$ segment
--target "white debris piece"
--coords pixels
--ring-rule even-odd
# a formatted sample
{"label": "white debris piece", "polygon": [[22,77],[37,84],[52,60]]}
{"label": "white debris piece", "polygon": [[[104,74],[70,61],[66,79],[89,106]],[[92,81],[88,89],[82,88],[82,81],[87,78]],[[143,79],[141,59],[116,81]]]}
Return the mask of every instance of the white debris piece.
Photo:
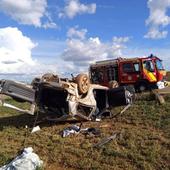
{"label": "white debris piece", "polygon": [[16,157],[13,161],[6,165],[0,168],[0,170],[36,170],[38,167],[42,167],[43,163],[43,161],[41,161],[38,155],[34,153],[33,152],[33,148],[31,147],[27,147],[29,148],[25,148],[22,154]]}
{"label": "white debris piece", "polygon": [[68,127],[64,129],[64,130],[60,132],[62,136],[62,137],[66,137],[70,135],[71,134],[78,134],[79,133],[81,128],[79,126],[75,125]]}
{"label": "white debris piece", "polygon": [[32,131],[30,132],[32,133],[36,133],[34,132],[40,131],[40,127],[39,126],[33,127]]}
{"label": "white debris piece", "polygon": [[158,89],[162,89],[165,88],[164,82],[160,81],[157,82]]}

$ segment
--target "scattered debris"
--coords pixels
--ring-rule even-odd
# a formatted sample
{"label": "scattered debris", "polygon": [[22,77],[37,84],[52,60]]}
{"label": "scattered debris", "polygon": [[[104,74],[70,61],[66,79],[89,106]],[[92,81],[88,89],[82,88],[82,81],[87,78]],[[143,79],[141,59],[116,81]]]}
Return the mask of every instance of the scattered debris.
{"label": "scattered debris", "polygon": [[159,102],[160,104],[164,104],[165,102],[164,96],[162,95],[165,95],[170,94],[170,88],[168,85],[167,87],[160,89],[158,89],[152,90],[152,92],[155,96],[155,97]]}
{"label": "scattered debris", "polygon": [[166,82],[161,81],[157,82],[157,85],[158,89],[162,89],[165,88],[165,83]]}
{"label": "scattered debris", "polygon": [[121,110],[120,114],[122,114],[132,105],[130,104],[126,105],[123,109],[124,110]]}
{"label": "scattered debris", "polygon": [[100,122],[101,120],[101,118],[96,118],[95,120],[96,122]]}
{"label": "scattered debris", "polygon": [[6,165],[0,168],[0,170],[35,170],[40,167],[42,167],[43,163],[42,159],[41,161],[38,155],[34,153],[33,152],[33,148],[31,147],[29,147],[24,149],[22,154],[16,157],[13,161]]}
{"label": "scattered debris", "polygon": [[83,134],[87,136],[87,135],[92,136],[100,136],[101,135],[101,131],[99,129],[91,127],[92,128],[81,129],[82,134]]}
{"label": "scattered debris", "polygon": [[154,90],[152,91],[155,96],[156,100],[159,100],[157,101],[161,104],[164,104],[165,102],[165,100],[163,96],[156,91]]}
{"label": "scattered debris", "polygon": [[40,127],[38,126],[37,126],[33,127],[33,128],[31,132],[32,133],[36,133],[34,132],[40,131]]}
{"label": "scattered debris", "polygon": [[107,118],[112,118],[112,114],[111,110],[107,109],[105,109],[99,113],[96,118],[95,121],[99,122],[100,121],[102,120],[100,119]]}
{"label": "scattered debris", "polygon": [[106,124],[102,124],[98,127],[103,128],[111,128],[113,126],[111,124],[107,122]]}
{"label": "scattered debris", "polygon": [[62,131],[60,133],[63,138],[68,136],[72,134],[78,134],[80,132],[80,128],[82,127],[75,125],[71,126],[66,128]]}
{"label": "scattered debris", "polygon": [[87,135],[92,136],[100,136],[101,133],[100,130],[93,127],[87,128],[83,128],[83,129],[81,128],[82,124],[79,125],[81,126],[74,125],[66,128],[60,132],[60,133],[62,137],[66,137],[72,134],[77,134],[81,133],[87,136]]}
{"label": "scattered debris", "polygon": [[121,133],[115,132],[109,137],[107,137],[103,139],[98,143],[93,145],[94,148],[99,148],[106,144],[112,140],[116,139],[117,135]]}

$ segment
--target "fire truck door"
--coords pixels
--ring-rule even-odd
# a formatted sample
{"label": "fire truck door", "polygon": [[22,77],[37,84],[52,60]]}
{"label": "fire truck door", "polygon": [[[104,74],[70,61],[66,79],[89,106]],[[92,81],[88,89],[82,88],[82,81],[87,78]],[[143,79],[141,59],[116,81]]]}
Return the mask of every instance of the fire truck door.
{"label": "fire truck door", "polygon": [[150,82],[156,82],[157,81],[156,72],[156,68],[155,68],[152,60],[147,60],[143,61],[143,66],[144,78],[148,80]]}
{"label": "fire truck door", "polygon": [[122,62],[120,65],[120,77],[121,83],[126,84],[136,83],[137,81],[140,77],[140,64],[138,62],[132,63],[134,62],[125,62],[127,63]]}

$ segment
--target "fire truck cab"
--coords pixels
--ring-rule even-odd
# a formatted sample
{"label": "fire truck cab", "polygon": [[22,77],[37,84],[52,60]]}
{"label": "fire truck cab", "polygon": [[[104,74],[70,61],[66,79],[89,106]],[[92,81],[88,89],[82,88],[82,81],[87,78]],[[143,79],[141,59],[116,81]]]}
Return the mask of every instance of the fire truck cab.
{"label": "fire truck cab", "polygon": [[101,61],[99,61],[94,64],[90,65],[89,72],[90,77],[92,83],[100,84],[109,87],[113,83],[117,82],[117,84],[121,86],[124,85],[134,85],[135,89],[141,91],[143,91],[152,88],[160,88],[162,87],[164,83],[163,82],[165,78],[166,74],[166,72],[162,64],[162,60],[155,56],[151,55],[149,57],[135,58],[119,58],[111,60]]}

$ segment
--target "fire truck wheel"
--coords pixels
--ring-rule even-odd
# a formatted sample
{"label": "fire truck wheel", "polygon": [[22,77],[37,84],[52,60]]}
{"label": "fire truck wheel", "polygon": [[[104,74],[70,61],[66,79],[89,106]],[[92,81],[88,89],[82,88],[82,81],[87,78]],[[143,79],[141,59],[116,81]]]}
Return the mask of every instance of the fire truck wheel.
{"label": "fire truck wheel", "polygon": [[86,74],[80,74],[76,76],[75,81],[77,83],[78,87],[79,94],[86,94],[88,92],[90,83],[89,78]]}
{"label": "fire truck wheel", "polygon": [[109,88],[115,88],[119,87],[119,85],[117,81],[113,80],[109,82]]}
{"label": "fire truck wheel", "polygon": [[148,90],[148,84],[145,82],[141,82],[140,84],[139,82],[138,88],[139,92],[143,92],[147,90]]}

